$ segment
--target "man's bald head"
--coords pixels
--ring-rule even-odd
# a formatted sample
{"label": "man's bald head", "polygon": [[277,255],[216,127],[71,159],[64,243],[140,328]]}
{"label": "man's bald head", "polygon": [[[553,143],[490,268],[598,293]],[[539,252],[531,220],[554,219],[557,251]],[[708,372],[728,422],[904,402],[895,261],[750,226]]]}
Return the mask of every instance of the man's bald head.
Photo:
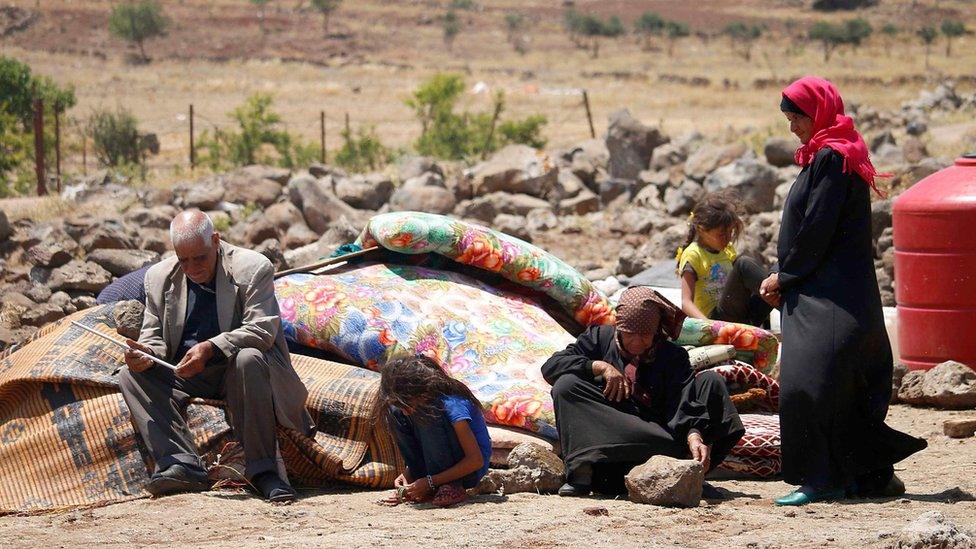
{"label": "man's bald head", "polygon": [[175,247],[195,241],[201,240],[209,246],[215,231],[213,223],[209,216],[205,213],[197,209],[181,211],[172,221],[170,227],[170,235],[173,246]]}
{"label": "man's bald head", "polygon": [[188,278],[199,284],[207,284],[212,280],[216,269],[219,235],[215,232],[212,220],[206,213],[196,209],[180,212],[172,221],[170,227],[170,234],[174,249],[182,269]]}

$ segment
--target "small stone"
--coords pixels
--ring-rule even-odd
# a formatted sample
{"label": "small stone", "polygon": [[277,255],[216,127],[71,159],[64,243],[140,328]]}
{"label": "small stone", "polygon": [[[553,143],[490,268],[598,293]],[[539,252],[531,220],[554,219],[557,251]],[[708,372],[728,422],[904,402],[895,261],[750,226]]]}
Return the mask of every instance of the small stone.
{"label": "small stone", "polygon": [[796,516],[796,512],[792,510],[788,511],[787,511],[784,516],[790,518],[795,518]]}
{"label": "small stone", "polygon": [[645,463],[634,468],[625,476],[625,483],[632,502],[666,506],[697,507],[701,499],[704,477],[704,470],[700,462],[693,460],[681,460],[659,455],[651,458]]}
{"label": "small stone", "polygon": [[941,363],[927,372],[922,385],[922,394],[927,403],[941,408],[958,409],[976,408],[976,372],[965,365],[952,360]]}
{"label": "small stone", "polygon": [[976,418],[967,418],[963,419],[949,419],[944,422],[943,427],[945,435],[954,438],[966,438],[974,436],[976,433]]}
{"label": "small stone", "polygon": [[583,509],[584,513],[591,516],[609,516],[609,511],[604,507],[587,507]]}
{"label": "small stone", "polygon": [[888,546],[902,548],[971,548],[976,546],[976,540],[968,533],[960,529],[942,513],[937,511],[929,511],[921,515],[899,532],[896,539]]}
{"label": "small stone", "polygon": [[520,492],[541,493],[556,492],[563,482],[565,474],[565,468],[563,462],[557,455],[534,442],[523,442],[512,449],[508,457],[509,470],[490,469],[476,489],[478,493],[495,493],[500,491],[507,494]]}
{"label": "small stone", "polygon": [[64,311],[60,306],[50,303],[43,303],[26,310],[21,315],[21,324],[26,325],[40,327],[64,317]]}

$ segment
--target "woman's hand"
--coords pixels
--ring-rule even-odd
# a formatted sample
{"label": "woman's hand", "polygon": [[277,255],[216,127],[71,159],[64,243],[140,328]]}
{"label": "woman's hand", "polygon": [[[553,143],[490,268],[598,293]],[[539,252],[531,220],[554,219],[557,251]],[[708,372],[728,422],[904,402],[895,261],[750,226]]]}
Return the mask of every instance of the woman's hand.
{"label": "woman's hand", "polygon": [[394,484],[395,488],[402,488],[406,487],[409,483],[404,474],[401,474],[395,479]]}
{"label": "woman's hand", "polygon": [[403,495],[406,500],[418,502],[424,501],[428,496],[432,495],[429,483],[426,478],[421,478],[407,485],[404,489]]}
{"label": "woman's hand", "polygon": [[774,307],[779,307],[781,302],[780,285],[779,287],[778,273],[773,273],[761,283],[760,290],[760,297],[765,301]]}
{"label": "woman's hand", "polygon": [[604,396],[609,400],[613,402],[620,402],[630,397],[632,390],[631,384],[622,373],[610,364],[604,361],[593,361],[593,367],[594,375],[603,376],[605,383],[605,387],[603,391]]}
{"label": "woman's hand", "polygon": [[705,444],[700,434],[696,432],[693,432],[688,435],[687,439],[689,451],[693,459],[701,463],[704,469],[708,471],[710,464],[710,457],[711,447]]}

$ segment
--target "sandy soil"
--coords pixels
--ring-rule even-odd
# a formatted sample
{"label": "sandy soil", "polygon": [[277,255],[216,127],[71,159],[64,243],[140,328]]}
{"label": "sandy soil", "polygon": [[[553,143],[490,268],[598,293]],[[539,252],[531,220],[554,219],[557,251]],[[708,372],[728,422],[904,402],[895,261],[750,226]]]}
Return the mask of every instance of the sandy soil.
{"label": "sandy soil", "polygon": [[[547,494],[481,495],[454,509],[437,509],[426,505],[389,508],[375,504],[387,492],[354,490],[343,487],[321,491],[304,491],[296,504],[277,508],[245,493],[221,492],[175,496],[157,500],[144,499],[102,508],[32,516],[0,516],[0,540],[7,547],[63,547],[160,544],[213,547],[402,546],[498,546],[533,547],[570,546],[629,547],[665,546],[676,547],[883,547],[898,531],[924,511],[940,511],[961,527],[976,531],[976,438],[955,441],[942,435],[942,421],[967,413],[924,410],[895,405],[890,413],[890,424],[929,439],[930,448],[897,466],[909,489],[904,498],[816,504],[800,509],[775,508],[770,500],[790,490],[780,481],[713,480],[730,499],[705,503],[695,509],[672,509],[631,503],[625,500],[601,498],[569,499]],[[589,516],[583,509],[595,506],[607,509],[608,516]]]}

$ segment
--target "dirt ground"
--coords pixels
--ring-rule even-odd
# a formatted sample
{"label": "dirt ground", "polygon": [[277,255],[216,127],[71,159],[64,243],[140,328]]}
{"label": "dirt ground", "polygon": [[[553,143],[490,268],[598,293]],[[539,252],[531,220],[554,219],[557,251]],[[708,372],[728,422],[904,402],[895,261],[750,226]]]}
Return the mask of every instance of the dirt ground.
{"label": "dirt ground", "polygon": [[[537,547],[568,546],[613,547],[884,547],[898,531],[925,511],[941,511],[960,527],[976,532],[976,437],[957,441],[942,435],[943,420],[973,413],[937,411],[894,406],[888,418],[891,425],[928,439],[930,448],[898,465],[898,473],[909,488],[904,498],[813,504],[803,508],[777,508],[771,501],[791,488],[781,481],[712,480],[728,499],[703,503],[696,509],[675,509],[636,504],[625,500],[594,497],[577,499],[548,495],[526,494],[478,496],[454,509],[438,509],[427,505],[390,508],[376,504],[386,491],[361,491],[344,487],[319,491],[303,491],[300,501],[288,506],[271,506],[245,493],[221,492],[175,496],[157,500],[143,499],[96,509],[31,516],[0,516],[0,539],[6,547],[90,547],[157,544],[210,547],[406,546]],[[583,509],[596,506],[607,509],[608,516],[590,516]]]}

